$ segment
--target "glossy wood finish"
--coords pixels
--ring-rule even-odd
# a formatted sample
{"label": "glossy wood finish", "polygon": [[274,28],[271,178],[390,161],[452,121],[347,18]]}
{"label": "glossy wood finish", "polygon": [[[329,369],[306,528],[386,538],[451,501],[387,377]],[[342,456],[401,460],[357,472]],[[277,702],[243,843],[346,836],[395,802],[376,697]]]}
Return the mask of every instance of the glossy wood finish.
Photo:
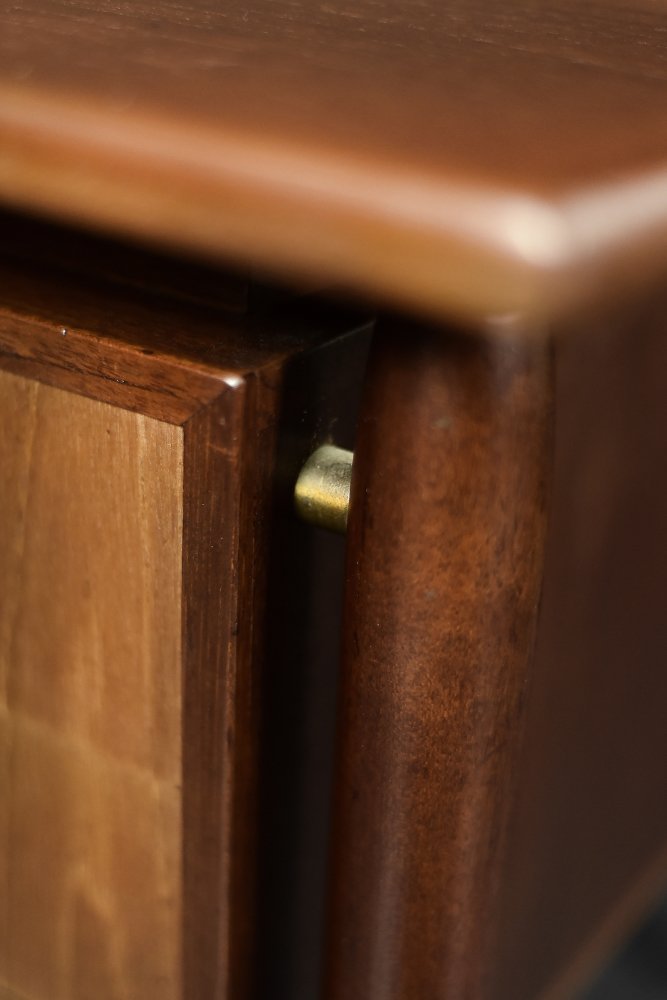
{"label": "glossy wood finish", "polygon": [[667,212],[664,28],[666,12],[663,0],[598,0],[588,4],[562,0],[509,8],[498,0],[451,0],[446,4],[366,0],[315,5],[303,1],[211,4],[208,0],[85,5],[81,0],[34,0],[4,10],[0,35],[0,194],[11,204],[198,251],[261,264],[275,272],[323,279],[445,317],[513,310],[551,315],[587,298],[599,300],[653,274],[663,275]]}
{"label": "glossy wood finish", "polygon": [[183,433],[179,428],[0,371],[0,563],[1,567],[0,634],[0,994],[54,1000],[94,996],[106,1000],[136,996],[174,1000],[180,996],[182,887],[181,880],[181,561]]}
{"label": "glossy wood finish", "polygon": [[[283,421],[282,387],[301,355],[336,352],[331,342],[353,338],[355,321],[334,309],[325,317],[306,302],[267,316],[234,321],[213,309],[156,298],[146,289],[123,289],[91,277],[73,281],[52,266],[33,270],[8,262],[0,264],[0,353],[3,456],[17,475],[3,479],[3,622],[2,675],[9,675],[2,770],[8,791],[3,821],[2,944],[0,980],[34,1000],[87,1000],[92,995],[120,1000],[155,997],[244,998],[254,992],[258,927],[258,825],[261,807],[258,771],[266,655],[264,610],[270,530],[278,492],[275,473],[278,425]],[[42,706],[53,728],[23,752],[15,733],[24,703]],[[83,719],[86,740],[132,762],[149,739],[140,763],[105,781],[106,760],[70,733],[70,719]],[[283,428],[308,451],[314,415],[305,433],[297,419]],[[65,767],[52,749],[70,741],[75,762]],[[327,367],[312,360],[306,368],[327,385]],[[31,548],[19,547],[22,519]],[[32,891],[38,875],[46,887],[42,896]],[[33,399],[45,401],[35,425]]]}
{"label": "glossy wood finish", "polygon": [[348,536],[348,560],[331,887],[332,897],[327,997],[331,1000],[405,1000],[408,996],[468,1000],[486,996],[495,931],[496,899],[541,587],[551,451],[551,355],[547,343],[519,339],[467,338],[460,330],[427,330],[397,322],[377,332],[356,448]]}
{"label": "glossy wood finish", "polygon": [[667,295],[659,288],[643,301],[629,300],[622,309],[583,319],[557,343],[555,449],[552,510],[546,556],[544,591],[527,712],[527,725],[499,906],[499,946],[491,994],[494,1000],[533,1000],[537,995],[569,1000],[667,887],[667,730],[665,726],[667,642],[664,583],[667,578],[667,464],[665,460],[667,345]]}

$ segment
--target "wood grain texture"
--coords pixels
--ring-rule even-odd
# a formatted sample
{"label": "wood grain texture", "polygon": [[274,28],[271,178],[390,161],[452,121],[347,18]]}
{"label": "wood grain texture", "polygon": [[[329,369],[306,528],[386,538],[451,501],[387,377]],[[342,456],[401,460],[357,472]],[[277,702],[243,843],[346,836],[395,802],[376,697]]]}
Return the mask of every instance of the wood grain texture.
{"label": "wood grain texture", "polygon": [[108,1000],[133,997],[174,999],[180,996],[181,850],[181,558],[183,437],[181,429],[0,371],[0,501],[1,629],[0,652],[2,755],[0,807],[0,994],[8,986],[24,997],[63,1000],[96,996]]}
{"label": "wood grain texture", "polygon": [[[37,596],[21,612],[25,654],[16,667],[12,632],[3,648],[14,687],[23,689],[69,733],[67,710],[121,754],[147,755],[142,743],[155,731],[170,751],[171,813],[157,811],[157,778],[145,782],[136,764],[113,785],[77,758],[67,771],[45,741],[18,756],[11,741],[2,747],[2,766],[21,798],[2,823],[3,946],[0,977],[35,1000],[90,1000],[91,995],[126,1000],[149,997],[236,999],[252,996],[257,976],[258,894],[259,748],[267,657],[264,630],[268,544],[277,494],[275,470],[277,429],[282,417],[282,387],[297,358],[363,331],[366,320],[307,302],[237,320],[208,307],[169,299],[44,267],[31,267],[0,263],[0,367],[7,384],[21,389],[3,422],[3,489],[9,497],[0,594],[4,613],[14,629],[16,577]],[[99,585],[81,597],[91,606],[91,643],[109,639],[103,663],[118,686],[115,701],[87,670],[88,633],[78,629],[78,590],[69,595],[67,568],[84,564]],[[59,898],[47,882],[43,898],[33,891],[41,860],[55,885],[66,860],[75,872],[74,890],[94,897],[73,928],[74,943],[52,934]],[[32,432],[33,398],[61,400],[59,415],[42,429],[40,460],[54,492],[36,494],[24,512],[19,500],[35,486],[35,462],[17,431]],[[150,464],[139,464],[132,442],[144,426],[153,428],[154,452],[166,441],[154,509],[147,512],[141,502]],[[150,552],[141,546],[141,531],[166,530],[181,512],[172,551],[175,595],[162,571],[169,551],[161,535]],[[168,628],[151,618],[155,634],[147,635],[141,611],[163,584],[170,615]],[[41,518],[64,529],[38,536],[30,564],[15,529],[21,522],[40,531]],[[150,682],[154,655],[158,685],[164,668],[174,688],[166,722],[158,695],[140,687]],[[128,429],[110,467],[107,443],[95,414]],[[142,982],[153,934],[168,985]],[[62,672],[49,679],[58,699],[43,685],[36,648],[62,662]],[[111,531],[95,512],[96,490],[115,513]],[[33,967],[24,956],[48,934],[45,956]],[[298,414],[285,431],[308,446]],[[126,908],[129,917],[114,939],[101,921],[122,920]],[[106,580],[115,598],[98,612]],[[166,910],[173,920],[163,935],[156,921]],[[79,526],[90,542],[84,556],[78,551]],[[169,858],[156,851],[161,835],[168,839]],[[45,828],[63,832],[52,849]],[[329,377],[323,364],[314,364],[323,386]],[[40,599],[47,600],[53,617],[42,617]],[[159,715],[152,729],[144,724],[150,711]],[[126,587],[124,565],[137,584]],[[32,942],[30,921],[41,931]]]}
{"label": "wood grain texture", "polygon": [[453,311],[475,317],[511,308],[547,316],[663,272],[667,220],[664,1],[558,0],[508,9],[500,0],[453,0],[443,5],[409,2],[256,3],[160,2],[86,4],[83,0],[33,0],[4,8],[0,40],[0,194],[5,202],[241,262],[253,261],[287,275],[310,275],[448,317]]}
{"label": "wood grain texture", "polygon": [[469,1000],[487,996],[495,932],[496,900],[540,594],[551,452],[551,358],[548,344],[521,342],[497,344],[482,336],[475,342],[456,330],[432,331],[396,321],[377,333],[356,445],[347,540],[348,552],[331,884],[332,897],[326,996],[334,1000],[406,1000],[409,996]]}
{"label": "wood grain texture", "polygon": [[359,312],[320,308],[316,300],[282,304],[271,310],[237,318],[208,304],[188,302],[159,293],[150,286],[135,288],[121,287],[100,277],[63,271],[52,261],[28,266],[0,253],[0,363],[1,367],[179,425],[217,397],[231,381],[272,362],[284,362],[307,345],[322,343],[363,322]]}
{"label": "wood grain texture", "polygon": [[[445,357],[446,341],[431,353],[426,379],[415,378],[420,350],[413,336],[397,346],[393,332],[378,340],[397,366],[393,385],[386,370],[368,402],[357,455],[357,521],[350,564],[352,590],[340,738],[343,750],[334,851],[330,995],[352,997],[479,996],[493,1000],[570,1000],[654,903],[667,885],[666,729],[664,580],[667,568],[665,429],[665,292],[657,287],[651,296],[579,322],[555,339],[553,484],[545,555],[543,592],[534,650],[524,661],[524,685],[520,693],[507,675],[490,695],[487,671],[503,657],[503,627],[488,594],[502,600],[504,582],[520,564],[516,549],[508,568],[502,546],[490,553],[488,566],[465,517],[474,518],[483,498],[465,491],[484,466],[484,451],[469,438],[461,464],[436,451],[432,383],[460,386],[474,348]],[[462,411],[469,403],[477,434],[491,411],[481,378],[469,395],[452,393]],[[516,510],[502,493],[501,448],[493,453],[494,502],[511,523]],[[471,637],[489,628],[488,644],[470,677],[462,670]],[[506,724],[513,694],[526,717],[522,751],[511,757],[519,729]],[[450,542],[434,544],[432,534],[435,514],[448,519]],[[424,600],[443,580],[442,560],[449,585],[440,602]],[[428,476],[423,439],[432,434],[432,476]],[[430,503],[430,514],[412,520],[410,505]],[[465,595],[482,582],[465,621]],[[530,454],[515,438],[504,455]],[[453,437],[458,423],[448,420],[439,430]],[[411,398],[403,411],[396,404],[402,390]],[[458,561],[469,545],[474,555],[466,565]],[[515,530],[529,522],[519,514]],[[453,622],[451,637],[441,626]]]}
{"label": "wood grain texture", "polygon": [[555,460],[552,511],[546,557],[543,600],[528,702],[526,736],[501,890],[499,951],[495,966],[493,1000],[571,997],[664,892],[667,881],[667,737],[664,708],[667,701],[665,587],[667,576],[667,472],[666,451],[667,297],[660,287],[644,300],[628,302],[624,308],[584,322],[557,344]]}

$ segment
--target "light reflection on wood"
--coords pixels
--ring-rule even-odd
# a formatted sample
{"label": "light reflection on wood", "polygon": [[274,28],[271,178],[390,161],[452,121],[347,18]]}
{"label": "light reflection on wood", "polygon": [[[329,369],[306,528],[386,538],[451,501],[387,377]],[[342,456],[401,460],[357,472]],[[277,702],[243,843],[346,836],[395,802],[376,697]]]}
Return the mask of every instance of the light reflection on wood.
{"label": "light reflection on wood", "polygon": [[181,850],[180,643],[181,615],[182,431],[177,427],[0,372],[0,881],[0,997],[36,1000],[173,1000],[180,992]]}

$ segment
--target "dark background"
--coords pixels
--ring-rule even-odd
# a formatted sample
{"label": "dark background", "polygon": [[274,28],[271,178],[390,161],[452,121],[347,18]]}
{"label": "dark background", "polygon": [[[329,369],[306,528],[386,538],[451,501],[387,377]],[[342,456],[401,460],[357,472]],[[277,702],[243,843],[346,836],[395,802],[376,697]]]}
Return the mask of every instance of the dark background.
{"label": "dark background", "polygon": [[579,1000],[667,1000],[667,901],[642,927],[636,935],[594,982],[588,990],[581,994]]}

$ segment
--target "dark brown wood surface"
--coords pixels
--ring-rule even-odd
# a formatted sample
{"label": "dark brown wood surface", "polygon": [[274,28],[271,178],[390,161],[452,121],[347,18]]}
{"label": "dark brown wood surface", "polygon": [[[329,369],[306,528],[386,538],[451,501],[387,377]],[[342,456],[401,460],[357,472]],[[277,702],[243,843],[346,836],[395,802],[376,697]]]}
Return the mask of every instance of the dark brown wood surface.
{"label": "dark brown wood surface", "polygon": [[[32,270],[39,266],[66,272],[69,280],[96,280],[104,282],[110,296],[112,286],[148,291],[154,296],[191,302],[239,315],[261,310],[288,296],[287,288],[271,285],[249,271],[236,271],[191,261],[167,251],[148,250],[131,242],[119,242],[107,236],[93,236],[76,228],[53,224],[18,212],[2,211],[0,215],[0,255],[6,259],[25,263]],[[296,293],[303,294],[305,289],[299,288]]]}
{"label": "dark brown wood surface", "polygon": [[546,315],[663,271],[667,223],[667,111],[665,106],[667,5],[649,0],[561,0],[509,7],[498,0],[436,2],[273,2],[212,4],[207,1],[88,4],[82,0],[35,0],[4,6],[0,28],[0,196],[7,202],[242,262],[255,261],[281,274],[310,275],[446,316],[519,309]]}
{"label": "dark brown wood surface", "polygon": [[[667,560],[664,378],[667,367],[664,289],[651,295],[596,317],[586,316],[554,339],[554,452],[540,423],[514,406],[505,425],[501,402],[512,383],[499,366],[496,382],[480,377],[485,341],[465,345],[442,330],[437,344],[405,323],[401,342],[393,330],[380,331],[357,452],[351,519],[339,768],[334,835],[328,995],[334,997],[482,997],[486,1000],[570,1000],[661,895],[667,882],[667,731],[664,726],[666,641],[664,603]],[[505,474],[521,458],[533,463],[536,487],[541,461],[553,470],[541,604],[534,647],[528,645],[527,616],[514,631],[509,616],[521,593],[513,573],[538,593],[534,520],[507,498]],[[528,569],[522,574],[520,548],[490,547],[489,533],[505,524],[523,542]],[[508,342],[507,364],[518,366],[531,341]],[[525,481],[517,490],[520,505],[536,498]],[[482,438],[487,419],[501,439]]]}
{"label": "dark brown wood surface", "polygon": [[[25,474],[3,477],[2,674],[9,699],[1,714],[3,791],[0,824],[3,887],[0,989],[44,1000],[105,997],[122,1000],[151,996],[241,998],[253,995],[259,973],[255,961],[260,924],[258,889],[260,816],[268,821],[258,776],[267,656],[265,614],[268,555],[275,505],[290,499],[292,481],[276,485],[278,427],[301,455],[311,446],[320,401],[336,365],[336,343],[357,376],[364,357],[349,347],[363,323],[331,307],[325,313],[306,302],[260,316],[234,320],[216,310],[92,278],[73,279],[66,270],[0,262],[0,367],[3,379],[2,445],[5,467]],[[170,761],[164,802],[147,768],[145,800],[133,804],[133,772],[109,783],[103,770],[70,767],[60,782],[51,778],[61,719],[57,713],[50,742],[39,741],[29,760],[16,751],[21,704],[47,701],[53,663],[64,679],[63,712],[97,712],[93,742],[110,733],[121,748],[144,738],[146,716],[157,716],[150,730],[160,759]],[[86,616],[112,640],[87,649],[78,614],[84,568],[89,568]],[[284,419],[282,385],[288,377],[315,410],[304,424],[303,411]],[[74,896],[90,903],[78,913],[73,942],[68,908]],[[35,893],[33,875],[41,869],[44,882],[68,891]],[[79,659],[68,656],[62,621],[72,642],[84,642]],[[19,403],[37,398],[36,437],[32,409]],[[301,391],[299,371],[317,378]],[[91,782],[105,805],[93,810]],[[30,548],[17,547],[24,521]],[[47,948],[31,929],[47,928]],[[96,677],[113,679],[98,691]],[[50,522],[69,530],[47,531]]]}
{"label": "dark brown wood surface", "polygon": [[664,389],[667,372],[667,296],[658,288],[651,296],[594,319],[588,318],[558,341],[556,356],[555,454],[552,509],[546,555],[543,600],[528,700],[526,738],[518,775],[518,796],[510,826],[509,851],[503,871],[499,917],[499,953],[494,965],[493,1000],[532,1000],[536,996],[568,998],[625,937],[664,891],[667,884],[667,669],[667,620],[665,609],[667,570],[667,396]]}
{"label": "dark brown wood surface", "polygon": [[405,1000],[414,997],[472,1000],[487,996],[496,924],[497,893],[540,595],[551,461],[551,355],[548,343],[475,341],[454,330],[427,330],[398,323],[378,332],[370,365],[355,455],[350,512],[339,729],[339,751],[332,844],[332,899],[326,996],[332,1000]]}

